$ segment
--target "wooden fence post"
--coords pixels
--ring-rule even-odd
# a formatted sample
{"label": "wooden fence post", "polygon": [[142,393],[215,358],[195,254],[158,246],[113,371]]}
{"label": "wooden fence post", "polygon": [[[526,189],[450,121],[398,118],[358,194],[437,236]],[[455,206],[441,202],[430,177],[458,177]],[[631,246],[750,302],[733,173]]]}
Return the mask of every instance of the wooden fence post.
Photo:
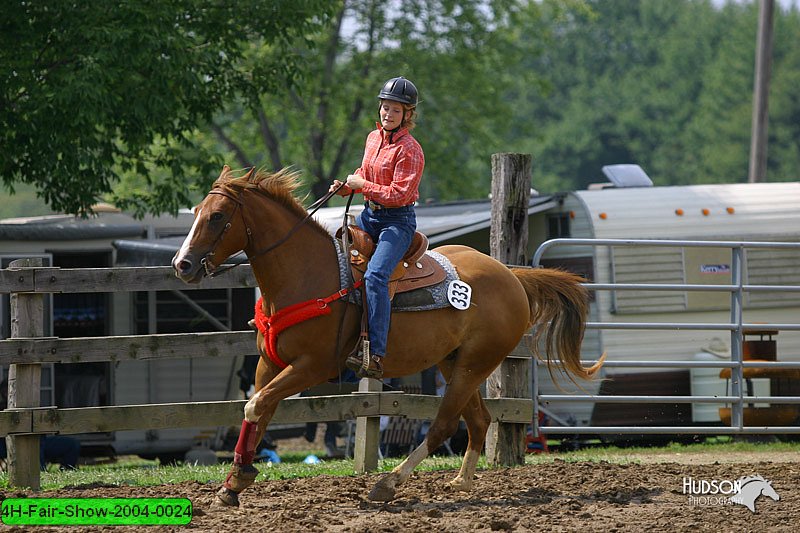
{"label": "wooden fence post", "polygon": [[[378,451],[380,436],[380,416],[374,417],[356,417],[356,426],[354,450],[354,468],[357,473],[363,473],[376,470],[378,465]],[[370,392],[380,392],[383,388],[382,382],[374,379],[365,378],[360,380],[359,385],[359,393]]]}
{"label": "wooden fence post", "polygon": [[[531,156],[527,154],[500,153],[492,155],[492,217],[490,233],[490,254],[496,259],[508,265],[525,265],[528,233],[528,211],[531,183]],[[486,456],[490,464],[508,466],[524,464],[525,456],[526,424],[510,423],[493,423],[490,427],[486,443]],[[511,397],[522,398],[530,397],[530,358],[509,358],[505,359],[487,380],[487,398]]]}
{"label": "wooden fence post", "polygon": [[[40,435],[11,435],[6,438],[9,485],[15,487],[29,487],[33,490],[40,490]],[[11,319],[11,338],[44,337],[43,319],[44,309],[44,295],[35,293],[12,293],[10,297]],[[41,364],[11,364],[9,368],[8,385],[8,409],[21,408],[40,407]],[[41,258],[15,260],[9,264],[9,269],[22,268],[43,267],[43,262]]]}

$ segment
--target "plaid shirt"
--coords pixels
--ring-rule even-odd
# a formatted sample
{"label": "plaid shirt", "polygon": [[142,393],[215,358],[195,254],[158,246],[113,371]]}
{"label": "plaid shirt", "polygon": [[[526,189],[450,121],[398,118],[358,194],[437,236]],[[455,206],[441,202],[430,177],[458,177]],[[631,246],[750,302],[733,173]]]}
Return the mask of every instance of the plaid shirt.
{"label": "plaid shirt", "polygon": [[393,133],[386,132],[377,124],[378,128],[368,135],[362,164],[354,173],[367,180],[360,192],[364,193],[365,200],[370,200],[387,207],[399,207],[413,204],[419,197],[418,190],[424,167],[424,153],[418,142],[412,137],[407,128],[403,128]]}

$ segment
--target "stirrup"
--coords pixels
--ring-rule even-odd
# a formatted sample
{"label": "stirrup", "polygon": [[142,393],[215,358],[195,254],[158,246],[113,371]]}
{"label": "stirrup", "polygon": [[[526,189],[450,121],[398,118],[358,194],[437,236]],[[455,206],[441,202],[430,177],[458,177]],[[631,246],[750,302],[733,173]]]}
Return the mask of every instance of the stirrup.
{"label": "stirrup", "polygon": [[357,377],[362,378],[382,379],[383,375],[383,370],[381,357],[373,355],[366,367],[362,363],[360,367],[356,372]]}
{"label": "stirrup", "polygon": [[367,377],[375,379],[381,379],[383,375],[383,371],[381,358],[370,354],[370,341],[365,338],[362,342],[362,349],[359,353],[350,355],[345,362],[345,366],[355,372],[357,377],[362,378]]}

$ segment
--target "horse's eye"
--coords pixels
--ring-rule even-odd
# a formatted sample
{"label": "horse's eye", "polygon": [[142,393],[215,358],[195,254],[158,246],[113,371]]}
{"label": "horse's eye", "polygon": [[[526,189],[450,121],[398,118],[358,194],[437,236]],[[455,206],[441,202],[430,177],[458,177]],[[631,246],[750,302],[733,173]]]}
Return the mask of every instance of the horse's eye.
{"label": "horse's eye", "polygon": [[212,221],[218,221],[222,219],[223,217],[223,213],[219,212],[215,212],[211,214],[210,219]]}

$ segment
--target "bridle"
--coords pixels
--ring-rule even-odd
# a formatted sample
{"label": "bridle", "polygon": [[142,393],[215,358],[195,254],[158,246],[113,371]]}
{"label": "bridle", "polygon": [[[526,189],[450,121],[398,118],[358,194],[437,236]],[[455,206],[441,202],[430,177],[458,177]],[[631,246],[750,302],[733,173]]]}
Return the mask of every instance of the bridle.
{"label": "bridle", "polygon": [[[243,202],[240,197],[244,189],[240,190],[239,194],[235,197],[228,189],[218,188],[210,190],[209,195],[214,194],[223,196],[235,201],[235,206],[226,223],[213,242],[209,250],[200,261],[206,274],[210,277],[214,277],[232,267],[227,268],[221,272],[217,269],[214,269],[210,262],[210,258],[214,257],[216,248],[226,233],[231,227],[231,221],[241,206],[243,208]],[[244,210],[242,209],[241,213],[242,221],[246,231],[248,241],[243,249],[249,247],[252,234],[250,227],[247,224],[244,217]]]}
{"label": "bridle", "polygon": [[[240,189],[239,194],[235,196],[226,188],[214,188],[208,194],[215,194],[227,197],[235,202],[235,206],[225,225],[213,242],[210,250],[200,261],[207,276],[216,277],[236,267],[242,263],[235,263],[223,268],[212,268],[209,259],[215,255],[214,251],[217,246],[231,226],[231,221],[240,207],[242,207],[241,214],[247,237],[247,242],[242,251],[251,246],[252,231],[245,218],[244,211],[244,205],[241,196],[247,188]],[[295,224],[282,238],[263,249],[251,254],[247,254],[250,261],[275,249],[287,241],[332,197],[344,186],[343,182],[339,187],[327,193],[321,198],[312,204],[306,216]],[[346,213],[349,209],[353,194],[348,198]]]}

